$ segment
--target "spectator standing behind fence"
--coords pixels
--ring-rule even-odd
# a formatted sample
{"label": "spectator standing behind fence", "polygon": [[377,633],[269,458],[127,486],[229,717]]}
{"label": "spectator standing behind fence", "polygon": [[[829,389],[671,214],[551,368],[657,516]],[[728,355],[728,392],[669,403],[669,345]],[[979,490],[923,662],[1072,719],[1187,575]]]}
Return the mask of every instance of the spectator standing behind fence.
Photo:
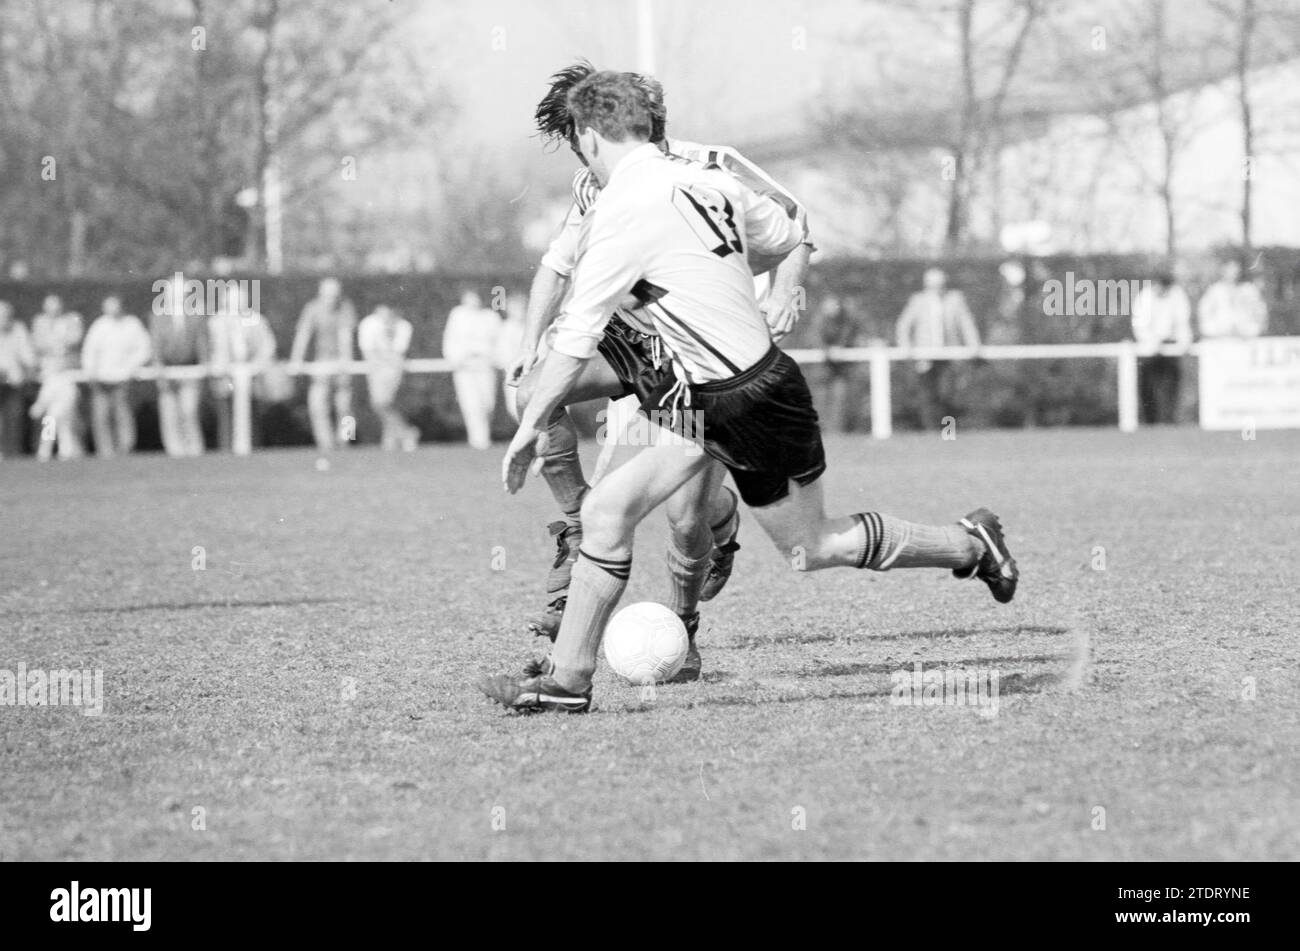
{"label": "spectator standing behind fence", "polygon": [[79,413],[79,390],[74,378],[79,362],[79,349],[84,330],[82,319],[77,313],[64,313],[61,299],[56,295],[49,295],[44,299],[42,312],[34,318],[31,329],[32,341],[40,368],[41,387],[30,413],[32,418],[41,421],[41,438],[37,456],[44,461],[50,458],[57,442],[58,458],[63,459],[80,457],[83,453],[82,425]]}
{"label": "spectator standing behind fence", "polygon": [[831,294],[822,299],[815,314],[816,333],[825,356],[823,395],[826,425],[829,431],[847,432],[851,430],[857,413],[854,396],[858,365],[852,362],[842,362],[831,359],[829,351],[833,348],[849,348],[859,345],[861,333],[860,322],[839,296]]}
{"label": "spectator standing behind fence", "polygon": [[1192,343],[1191,309],[1188,297],[1171,272],[1162,272],[1152,281],[1145,283],[1132,304],[1132,328],[1139,352],[1139,397],[1143,420],[1147,424],[1171,424],[1177,422],[1181,381],[1181,357],[1156,353],[1158,348],[1166,344],[1175,344],[1185,351]]}
{"label": "spectator standing behind fence", "polygon": [[[308,349],[314,342],[312,363],[326,365],[354,360],[353,336],[357,326],[356,312],[351,301],[343,297],[340,281],[329,277],[319,283],[317,296],[307,303],[301,312],[292,346],[289,363],[297,365],[306,362]],[[352,382],[350,373],[340,371],[312,376],[308,389],[308,407],[314,441],[321,451],[333,450],[338,437],[345,443],[356,435],[351,429],[344,431],[344,420],[350,420],[352,411]]]}
{"label": "spectator standing behind fence", "polygon": [[456,398],[464,420],[469,445],[477,449],[488,449],[491,445],[490,427],[496,400],[496,370],[494,365],[500,320],[496,312],[483,308],[479,295],[472,290],[462,293],[461,303],[450,312],[442,343],[442,356],[452,364]]}
{"label": "spectator standing behind fence", "polygon": [[1265,331],[1267,324],[1267,308],[1259,289],[1243,272],[1240,261],[1231,258],[1222,265],[1220,279],[1205,290],[1198,304],[1198,313],[1201,335],[1206,338],[1223,338],[1227,337],[1250,338],[1261,336]]}
{"label": "spectator standing behind fence", "polygon": [[149,333],[137,316],[124,313],[119,297],[111,295],[102,302],[102,314],[92,322],[86,334],[81,353],[82,368],[90,384],[92,429],[96,454],[108,458],[117,453],[129,454],[135,447],[137,433],[134,412],[130,397],[131,378],[150,361],[152,347]]}
{"label": "spectator standing behind fence", "polygon": [[396,400],[404,374],[404,361],[410,346],[413,330],[412,325],[391,307],[381,305],[360,321],[357,333],[358,345],[364,360],[370,365],[367,369],[367,382],[371,406],[380,418],[382,427],[381,446],[386,450],[402,449],[413,452],[419,441],[419,431],[407,422],[396,405]]}
{"label": "spectator standing behind fence", "polygon": [[37,368],[37,358],[26,326],[13,318],[13,307],[7,301],[0,301],[0,457],[20,455],[23,449],[23,435],[24,429],[22,412],[24,387]]}
{"label": "spectator standing behind fence", "polygon": [[[178,367],[204,367],[209,361],[209,340],[205,317],[198,313],[187,313],[183,283],[172,283],[155,301],[150,320],[154,367],[160,370]],[[160,377],[157,382],[160,431],[164,448],[168,455],[175,457],[200,456],[204,450],[204,442],[199,420],[200,378],[170,379]]]}
{"label": "spectator standing behind fence", "polygon": [[[977,348],[980,344],[979,333],[964,297],[960,291],[947,289],[945,272],[936,267],[925,270],[922,290],[913,294],[897,322],[896,330],[898,346],[905,349],[950,346]],[[951,401],[949,393],[952,367],[948,360],[918,360],[915,365],[920,385],[922,427],[940,426],[943,418],[950,415]]]}
{"label": "spectator standing behind fence", "polygon": [[218,446],[228,452],[234,444],[234,381],[230,371],[237,367],[247,367],[250,372],[250,442],[256,446],[260,440],[262,411],[267,403],[283,401],[291,395],[291,385],[281,369],[275,365],[277,345],[273,332],[264,316],[251,308],[242,296],[224,301],[219,311],[209,318],[207,327],[210,355],[211,387],[216,409]]}
{"label": "spectator standing behind fence", "polygon": [[495,366],[503,372],[501,388],[507,410],[514,414],[514,403],[517,387],[511,385],[506,374],[522,348],[525,332],[526,297],[516,293],[507,298],[504,318],[499,326],[495,349]]}

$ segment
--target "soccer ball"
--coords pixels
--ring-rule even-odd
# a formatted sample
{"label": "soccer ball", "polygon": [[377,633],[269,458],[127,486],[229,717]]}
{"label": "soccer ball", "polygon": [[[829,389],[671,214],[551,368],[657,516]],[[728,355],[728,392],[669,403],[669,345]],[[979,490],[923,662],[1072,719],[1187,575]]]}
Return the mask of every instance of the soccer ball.
{"label": "soccer ball", "polygon": [[604,647],[606,659],[617,674],[635,684],[642,685],[663,682],[673,677],[683,666],[689,645],[684,623],[669,609],[660,603],[642,602],[625,606],[611,618],[604,632]]}

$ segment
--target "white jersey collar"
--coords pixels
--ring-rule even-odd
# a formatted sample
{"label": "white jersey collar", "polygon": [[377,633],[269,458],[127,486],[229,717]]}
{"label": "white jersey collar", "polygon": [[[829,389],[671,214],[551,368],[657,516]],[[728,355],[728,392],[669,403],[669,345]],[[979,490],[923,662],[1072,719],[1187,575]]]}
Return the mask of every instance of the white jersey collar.
{"label": "white jersey collar", "polygon": [[663,158],[663,153],[657,145],[647,142],[623,156],[610,171],[609,182],[612,182],[622,169],[652,158]]}

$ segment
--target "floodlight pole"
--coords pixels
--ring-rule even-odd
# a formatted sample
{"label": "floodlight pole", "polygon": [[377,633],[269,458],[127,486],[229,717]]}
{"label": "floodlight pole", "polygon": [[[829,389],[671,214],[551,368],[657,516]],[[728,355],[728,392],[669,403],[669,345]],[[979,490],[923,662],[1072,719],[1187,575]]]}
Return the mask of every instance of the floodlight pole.
{"label": "floodlight pole", "polygon": [[653,0],[635,0],[637,19],[637,70],[643,74],[654,75],[656,71],[655,54],[655,40],[654,5]]}

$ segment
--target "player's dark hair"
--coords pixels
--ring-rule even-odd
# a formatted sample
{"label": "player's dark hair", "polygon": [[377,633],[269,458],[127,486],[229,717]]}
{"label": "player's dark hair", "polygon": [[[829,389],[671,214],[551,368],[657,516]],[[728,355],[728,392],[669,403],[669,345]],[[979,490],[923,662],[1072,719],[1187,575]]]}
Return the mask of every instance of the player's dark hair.
{"label": "player's dark hair", "polygon": [[588,76],[570,90],[566,101],[575,133],[584,129],[592,129],[611,142],[624,142],[630,139],[649,141],[653,131],[651,92],[643,78],[627,72],[601,71]]}
{"label": "player's dark hair", "polygon": [[554,147],[571,141],[574,132],[573,121],[568,109],[567,100],[568,93],[581,81],[596,72],[594,65],[583,59],[552,74],[548,91],[537,106],[534,116],[538,134],[547,146]]}
{"label": "player's dark hair", "polygon": [[[548,147],[555,147],[562,143],[571,143],[575,132],[573,119],[568,107],[567,94],[579,83],[597,71],[590,61],[583,59],[552,74],[548,91],[537,106],[534,116],[538,134]],[[661,143],[665,140],[667,115],[662,84],[653,77],[636,73],[628,73],[645,91],[650,105],[652,142]]]}
{"label": "player's dark hair", "polygon": [[643,86],[647,94],[650,108],[651,120],[651,128],[650,141],[660,145],[666,140],[666,131],[667,113],[664,97],[664,90],[662,84],[654,77],[638,73],[630,73],[635,81]]}

